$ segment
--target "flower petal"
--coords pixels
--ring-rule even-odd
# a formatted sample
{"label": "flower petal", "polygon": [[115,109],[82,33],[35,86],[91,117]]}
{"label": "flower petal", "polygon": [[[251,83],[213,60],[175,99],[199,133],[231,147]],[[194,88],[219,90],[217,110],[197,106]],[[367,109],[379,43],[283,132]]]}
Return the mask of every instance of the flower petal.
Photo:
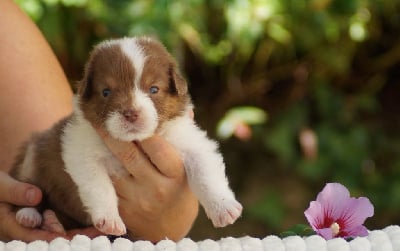
{"label": "flower petal", "polygon": [[317,195],[317,201],[322,205],[325,216],[325,218],[328,217],[335,221],[341,216],[342,216],[344,211],[348,208],[348,204],[350,203],[350,194],[347,188],[342,185],[338,183],[328,183],[321,192]]}
{"label": "flower petal", "polygon": [[324,239],[329,240],[333,238],[333,233],[331,228],[324,228],[316,230],[317,234],[318,234],[324,238]]}
{"label": "flower petal", "polygon": [[353,228],[362,225],[364,222],[368,217],[372,217],[374,214],[374,208],[369,199],[364,197],[359,197],[361,198],[351,198],[347,206],[346,211],[345,209],[340,217],[340,218],[343,222],[344,228]]}
{"label": "flower petal", "polygon": [[310,225],[312,226],[313,230],[317,231],[318,229],[322,227],[322,225],[324,222],[324,214],[322,205],[318,202],[314,201],[313,200],[310,204],[309,208],[304,212],[305,216],[307,219]]}
{"label": "flower petal", "polygon": [[360,225],[350,229],[346,229],[345,234],[346,232],[346,236],[342,236],[345,237],[364,237],[368,235],[368,231],[366,227],[362,225]]}

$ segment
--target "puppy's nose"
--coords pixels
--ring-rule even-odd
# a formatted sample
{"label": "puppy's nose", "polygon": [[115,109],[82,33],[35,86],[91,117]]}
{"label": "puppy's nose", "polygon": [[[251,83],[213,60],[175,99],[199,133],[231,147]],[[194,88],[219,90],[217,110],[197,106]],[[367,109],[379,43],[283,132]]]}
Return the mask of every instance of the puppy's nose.
{"label": "puppy's nose", "polygon": [[139,115],[138,111],[133,109],[127,109],[122,111],[122,114],[127,121],[132,123],[136,121]]}

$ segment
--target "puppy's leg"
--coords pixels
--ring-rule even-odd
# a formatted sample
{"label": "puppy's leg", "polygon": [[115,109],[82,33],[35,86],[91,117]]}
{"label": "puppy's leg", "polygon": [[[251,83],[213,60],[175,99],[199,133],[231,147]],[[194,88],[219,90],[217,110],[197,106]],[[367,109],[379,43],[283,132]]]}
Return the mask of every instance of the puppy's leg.
{"label": "puppy's leg", "polygon": [[225,173],[225,167],[222,156],[218,151],[216,143],[207,138],[206,134],[197,127],[191,119],[184,117],[180,117],[170,122],[163,128],[162,135],[181,152],[183,159],[189,184],[191,188],[205,209],[207,215],[212,221],[215,227],[223,227],[234,222],[241,215],[242,209],[241,204],[236,200],[234,195],[229,186]]}
{"label": "puppy's leg", "polygon": [[[107,171],[107,161],[104,160],[109,157],[113,157],[89,122],[85,120],[80,112],[77,112],[70,122],[64,129],[64,133],[61,138],[62,145],[62,155],[65,165],[65,170],[76,184],[80,198],[87,212],[90,216],[93,224],[98,230],[106,234],[115,235],[122,235],[126,233],[125,225],[119,215],[118,208],[118,199],[110,177]],[[80,109],[75,107],[78,111]]]}
{"label": "puppy's leg", "polygon": [[241,214],[242,210],[242,205],[238,202],[229,186],[224,170],[225,167],[222,161],[221,155],[216,152],[200,153],[194,149],[183,152],[185,169],[187,174],[189,185],[198,198],[200,202],[203,206],[207,215],[212,220],[214,227],[223,227],[229,224],[233,224]]}
{"label": "puppy's leg", "polygon": [[106,234],[115,235],[123,235],[127,232],[125,226],[119,215],[118,208],[118,199],[110,178],[105,167],[101,164],[99,160],[85,161],[86,165],[80,165],[79,168],[65,168],[77,185],[80,197],[87,211],[91,217],[94,226],[100,231]]}
{"label": "puppy's leg", "polygon": [[38,212],[36,208],[30,207],[26,207],[18,210],[16,214],[16,219],[19,224],[25,227],[31,228],[35,228],[41,225],[42,221],[42,217],[40,213]]}

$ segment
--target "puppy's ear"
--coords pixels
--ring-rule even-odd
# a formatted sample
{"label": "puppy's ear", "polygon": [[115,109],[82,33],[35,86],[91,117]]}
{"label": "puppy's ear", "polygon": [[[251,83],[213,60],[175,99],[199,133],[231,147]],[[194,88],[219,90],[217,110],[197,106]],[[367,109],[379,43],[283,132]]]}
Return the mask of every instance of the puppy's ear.
{"label": "puppy's ear", "polygon": [[187,94],[188,90],[187,83],[180,73],[175,64],[171,64],[169,68],[169,86],[172,93],[175,93],[181,96]]}
{"label": "puppy's ear", "polygon": [[86,66],[85,68],[84,75],[83,79],[78,82],[78,93],[82,100],[87,100],[91,97],[93,90],[93,73],[91,68],[91,62],[89,61]]}

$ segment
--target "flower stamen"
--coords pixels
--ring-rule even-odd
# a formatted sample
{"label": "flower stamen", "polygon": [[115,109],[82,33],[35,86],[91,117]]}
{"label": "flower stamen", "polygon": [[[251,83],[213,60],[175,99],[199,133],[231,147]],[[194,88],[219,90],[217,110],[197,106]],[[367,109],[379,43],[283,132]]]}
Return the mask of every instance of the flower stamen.
{"label": "flower stamen", "polygon": [[330,227],[331,231],[332,229],[333,236],[337,236],[339,234],[340,230],[340,225],[338,223],[334,222]]}

